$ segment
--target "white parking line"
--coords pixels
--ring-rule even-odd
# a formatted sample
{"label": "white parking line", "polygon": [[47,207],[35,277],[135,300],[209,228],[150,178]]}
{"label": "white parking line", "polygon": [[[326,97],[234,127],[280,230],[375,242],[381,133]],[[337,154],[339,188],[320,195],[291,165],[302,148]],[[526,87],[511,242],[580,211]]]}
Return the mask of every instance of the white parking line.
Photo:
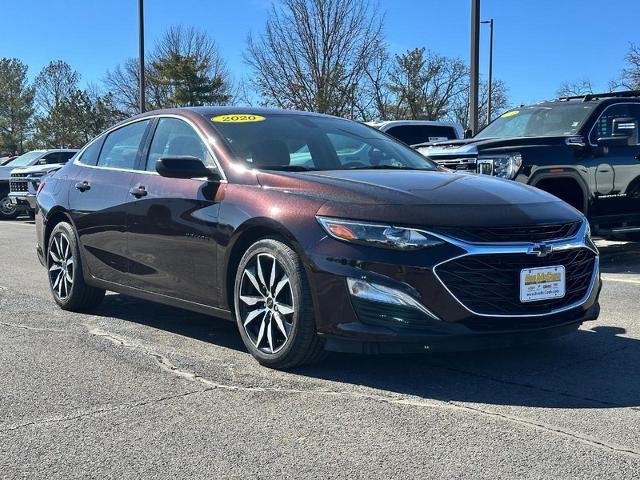
{"label": "white parking line", "polygon": [[632,279],[627,279],[615,277],[608,276],[606,275],[602,275],[602,279],[606,281],[610,281],[617,282],[635,284],[640,284],[640,280]]}

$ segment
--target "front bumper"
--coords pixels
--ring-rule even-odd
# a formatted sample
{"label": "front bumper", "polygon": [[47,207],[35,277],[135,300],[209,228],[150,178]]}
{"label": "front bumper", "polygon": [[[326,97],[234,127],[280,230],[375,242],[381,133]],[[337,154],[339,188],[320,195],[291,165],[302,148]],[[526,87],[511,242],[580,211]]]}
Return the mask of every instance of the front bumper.
{"label": "front bumper", "polygon": [[[438,275],[438,267],[454,259],[488,253],[463,242],[451,241],[442,246],[410,252],[355,245],[325,237],[311,250],[307,267],[316,312],[316,324],[319,334],[325,337],[328,349],[344,351],[365,352],[460,350],[525,343],[563,334],[576,329],[582,322],[596,319],[599,313],[598,299],[601,286],[597,252],[594,246],[585,240],[583,230],[575,238],[553,242],[560,253],[575,252],[588,252],[593,258],[592,268],[588,276],[588,287],[579,299],[567,297],[567,304],[550,303],[548,312],[539,305],[513,314],[482,313],[469,308],[455,296]],[[351,295],[347,286],[347,278],[361,279],[406,293],[416,299],[434,315],[430,317],[386,304],[359,299]],[[528,246],[510,244],[505,250],[503,245],[495,246],[508,255],[517,255],[517,251],[526,259],[531,259],[532,267],[538,266],[536,255],[526,254]]]}
{"label": "front bumper", "polygon": [[22,209],[35,210],[36,206],[36,194],[22,193],[10,192],[9,195],[10,200],[20,208]]}

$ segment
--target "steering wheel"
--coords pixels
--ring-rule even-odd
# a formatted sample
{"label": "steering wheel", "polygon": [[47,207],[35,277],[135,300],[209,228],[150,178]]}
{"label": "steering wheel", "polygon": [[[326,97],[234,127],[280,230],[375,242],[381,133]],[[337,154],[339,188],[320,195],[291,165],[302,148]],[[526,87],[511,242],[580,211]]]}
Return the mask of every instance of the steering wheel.
{"label": "steering wheel", "polygon": [[369,166],[364,163],[355,161],[351,161],[353,162],[348,162],[342,165],[343,169],[344,169],[365,168]]}

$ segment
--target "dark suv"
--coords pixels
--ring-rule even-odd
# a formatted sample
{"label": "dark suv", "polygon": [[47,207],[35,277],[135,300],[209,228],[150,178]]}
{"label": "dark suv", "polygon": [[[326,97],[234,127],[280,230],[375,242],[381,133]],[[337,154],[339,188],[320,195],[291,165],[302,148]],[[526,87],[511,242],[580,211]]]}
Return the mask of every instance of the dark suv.
{"label": "dark suv", "polygon": [[607,237],[625,239],[640,239],[640,147],[638,139],[638,125],[640,121],[640,92],[632,91],[561,98],[557,100],[516,108],[505,113],[471,139],[415,145],[420,152],[441,165],[454,170],[488,174],[514,180],[534,186],[551,193],[573,206],[587,216],[595,233]]}

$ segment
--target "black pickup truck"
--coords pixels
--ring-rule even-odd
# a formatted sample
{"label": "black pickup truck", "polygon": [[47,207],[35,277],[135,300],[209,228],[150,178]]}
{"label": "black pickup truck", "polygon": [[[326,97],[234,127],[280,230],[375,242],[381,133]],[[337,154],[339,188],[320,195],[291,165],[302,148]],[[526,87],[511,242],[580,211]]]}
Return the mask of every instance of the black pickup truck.
{"label": "black pickup truck", "polygon": [[413,146],[420,152],[441,165],[454,170],[492,175],[528,184],[554,194],[585,214],[589,219],[594,233],[608,238],[640,240],[640,147],[638,135],[640,120],[640,91],[622,92],[569,97],[513,109],[503,114],[473,137],[465,140],[436,142]]}

